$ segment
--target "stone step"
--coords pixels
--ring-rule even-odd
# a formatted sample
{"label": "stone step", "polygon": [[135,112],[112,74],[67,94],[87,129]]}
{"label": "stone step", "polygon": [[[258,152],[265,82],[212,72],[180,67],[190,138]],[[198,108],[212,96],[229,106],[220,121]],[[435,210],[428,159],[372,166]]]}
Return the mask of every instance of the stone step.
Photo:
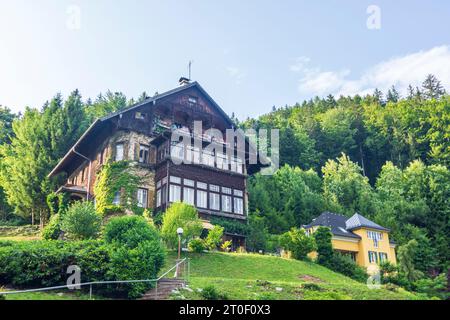
{"label": "stone step", "polygon": [[186,285],[186,281],[182,279],[178,279],[164,278],[159,281],[157,287],[152,289],[142,296],[141,300],[167,300],[170,295],[174,290],[178,290]]}

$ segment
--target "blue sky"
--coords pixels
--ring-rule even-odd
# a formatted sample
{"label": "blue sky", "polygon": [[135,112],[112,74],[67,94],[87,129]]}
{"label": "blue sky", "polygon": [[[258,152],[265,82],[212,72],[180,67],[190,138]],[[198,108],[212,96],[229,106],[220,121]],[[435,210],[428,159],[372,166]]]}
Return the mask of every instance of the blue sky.
{"label": "blue sky", "polygon": [[[211,94],[227,113],[235,112],[240,118],[259,115],[270,111],[273,106],[282,106],[329,93],[338,95],[371,92],[376,86],[383,90],[395,83],[402,92],[408,83],[419,84],[427,73],[436,73],[448,90],[450,83],[450,34],[447,29],[450,18],[450,1],[378,1],[374,0],[334,1],[220,1],[203,0],[177,1],[37,0],[0,0],[0,103],[16,111],[24,110],[25,106],[39,107],[58,91],[67,96],[74,88],[79,88],[84,97],[93,97],[107,89],[124,92],[128,97],[136,97],[143,91],[153,94],[174,88],[180,75],[186,75],[188,61],[193,60],[192,76]],[[367,12],[369,5],[376,5],[379,10],[379,29],[368,29],[367,22],[375,11]]]}

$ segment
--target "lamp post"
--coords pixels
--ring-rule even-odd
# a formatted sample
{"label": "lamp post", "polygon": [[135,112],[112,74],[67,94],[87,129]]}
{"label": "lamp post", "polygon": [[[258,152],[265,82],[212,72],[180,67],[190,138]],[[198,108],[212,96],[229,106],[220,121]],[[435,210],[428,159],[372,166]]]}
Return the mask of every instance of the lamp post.
{"label": "lamp post", "polygon": [[184,231],[182,228],[178,228],[177,230],[178,238],[178,260],[182,259],[181,258],[181,237]]}
{"label": "lamp post", "polygon": [[178,241],[178,256],[176,272],[176,277],[178,277],[179,273],[179,266],[178,264],[181,260],[181,238],[184,231],[181,227],[177,229]]}

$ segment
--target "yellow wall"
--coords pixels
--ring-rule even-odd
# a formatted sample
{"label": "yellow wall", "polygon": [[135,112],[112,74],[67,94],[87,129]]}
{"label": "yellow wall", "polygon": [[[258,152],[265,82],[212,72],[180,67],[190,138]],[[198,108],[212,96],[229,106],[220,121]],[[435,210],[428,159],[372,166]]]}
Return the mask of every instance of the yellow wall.
{"label": "yellow wall", "polygon": [[[377,252],[377,254],[382,253],[386,253],[388,257],[388,261],[395,264],[396,262],[395,250],[391,246],[389,242],[389,233],[365,228],[360,228],[362,229],[353,230],[353,232],[361,237],[359,244],[359,253],[357,259],[357,264],[361,266],[368,267],[371,265],[369,262],[369,251]],[[373,240],[368,238],[367,231],[374,231],[382,233],[382,239],[378,243],[378,248],[375,247]],[[375,267],[376,263],[372,263]]]}
{"label": "yellow wall", "polygon": [[[374,230],[365,228],[360,228],[362,229],[353,230],[353,232],[361,237],[361,240],[342,237],[333,236],[332,241],[333,249],[342,251],[355,252],[356,254],[356,263],[361,266],[364,267],[376,266],[376,263],[369,263],[369,257],[368,255],[369,251],[377,252],[378,257],[380,252],[387,253],[388,261],[396,265],[396,260],[395,247],[389,243],[389,234],[386,232],[382,232],[378,230]],[[382,233],[382,239],[378,243],[378,248],[375,248],[373,240],[368,238],[367,231],[374,231]],[[317,256],[317,252],[309,253],[309,258],[315,259]],[[307,230],[311,234],[315,232],[318,227],[314,227]]]}

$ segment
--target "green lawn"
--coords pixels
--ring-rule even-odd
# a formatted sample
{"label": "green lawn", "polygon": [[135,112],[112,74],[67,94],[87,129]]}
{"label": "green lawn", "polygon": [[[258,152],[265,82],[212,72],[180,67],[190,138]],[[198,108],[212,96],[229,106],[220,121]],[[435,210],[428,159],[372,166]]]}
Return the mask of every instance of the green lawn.
{"label": "green lawn", "polygon": [[11,226],[0,226],[0,240],[23,241],[41,240],[39,226],[24,225],[26,226],[19,226],[15,227]]}
{"label": "green lawn", "polygon": [[[67,290],[63,291],[50,291],[44,292],[22,293],[18,294],[6,295],[6,300],[89,300],[89,295],[83,292],[75,291],[70,291]],[[102,297],[93,296],[93,300],[101,300],[106,299]],[[1,288],[0,291],[4,291]]]}
{"label": "green lawn", "polygon": [[[423,298],[402,289],[391,291],[384,288],[376,289],[369,289],[366,284],[360,283],[313,263],[275,257],[250,254],[221,253],[193,254],[189,253],[191,270],[189,285],[193,292],[183,290],[180,295],[176,295],[172,298],[202,299],[198,291],[209,285],[213,285],[230,299],[241,299],[245,300],[262,299],[304,300],[329,299],[377,300],[418,299]],[[176,254],[170,252],[166,266],[174,264]]]}

